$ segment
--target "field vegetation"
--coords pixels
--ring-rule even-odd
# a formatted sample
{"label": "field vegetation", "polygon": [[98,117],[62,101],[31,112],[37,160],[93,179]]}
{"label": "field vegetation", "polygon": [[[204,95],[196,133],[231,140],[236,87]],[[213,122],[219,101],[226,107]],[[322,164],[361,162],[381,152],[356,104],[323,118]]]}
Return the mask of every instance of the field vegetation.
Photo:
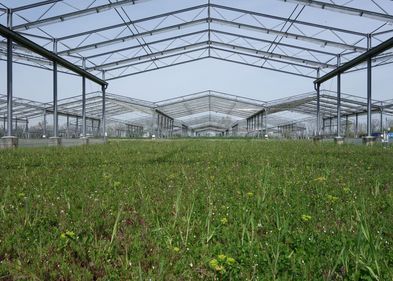
{"label": "field vegetation", "polygon": [[139,141],[114,142],[106,145],[67,148],[0,150],[0,280],[283,280],[393,280],[393,152],[390,148],[324,144],[291,141],[214,140]]}

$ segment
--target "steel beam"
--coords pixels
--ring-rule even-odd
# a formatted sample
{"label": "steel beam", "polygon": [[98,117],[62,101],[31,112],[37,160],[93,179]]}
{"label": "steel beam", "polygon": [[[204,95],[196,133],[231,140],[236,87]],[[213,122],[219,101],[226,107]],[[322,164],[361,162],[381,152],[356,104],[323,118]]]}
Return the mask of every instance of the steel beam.
{"label": "steel beam", "polygon": [[362,36],[364,37],[368,35],[367,34],[350,30],[315,23],[302,21],[300,20],[287,18],[285,17],[281,17],[269,14],[265,14],[253,11],[246,10],[215,4],[211,4],[211,7],[224,10],[246,14],[254,16],[262,17],[275,20],[282,21],[290,23],[303,25],[306,26],[339,32],[345,33],[353,35]]}
{"label": "steel beam", "polygon": [[19,30],[30,29],[44,26],[55,23],[61,22],[72,19],[84,16],[100,13],[113,9],[121,7],[125,5],[133,5],[137,3],[144,1],[142,0],[120,0],[113,3],[106,4],[85,9],[69,13],[58,15],[51,17],[38,20],[23,24],[15,26],[15,30]]}
{"label": "steel beam", "polygon": [[278,1],[291,2],[307,6],[318,8],[335,12],[344,13],[346,14],[369,18],[386,22],[393,22],[393,17],[392,15],[380,13],[372,11],[355,8],[336,4],[332,3],[313,0],[280,0]]}
{"label": "steel beam", "polygon": [[[251,54],[260,55],[272,58],[281,59],[312,66],[315,67],[312,69],[319,68],[332,68],[336,67],[333,65],[317,61],[305,59],[294,56],[290,56],[282,54],[253,49],[254,48],[243,47],[241,46],[224,43],[213,41],[211,41],[211,45],[214,46],[219,46],[227,48],[234,50],[238,50],[244,52],[250,53]],[[266,57],[262,57],[260,58],[264,58]]]}
{"label": "steel beam", "polygon": [[[286,47],[304,51],[317,53],[320,54],[330,56],[334,56],[334,57],[338,54],[334,53],[325,51],[318,49],[309,48],[296,45],[279,42],[275,42],[274,44],[278,46]],[[268,40],[260,38],[249,36],[245,36],[245,35],[228,32],[213,29],[212,28],[211,33],[215,33],[228,36],[231,36],[244,39],[249,40],[257,41],[258,42],[271,44],[273,42],[270,40]]]}
{"label": "steel beam", "polygon": [[113,29],[121,28],[128,25],[132,25],[139,24],[144,22],[162,18],[173,16],[177,14],[191,11],[204,8],[207,7],[207,3],[202,5],[194,6],[192,7],[166,13],[156,15],[144,18],[138,19],[124,23],[106,26],[101,28],[91,30],[78,33],[76,33],[61,37],[57,38],[60,41],[71,39],[78,37],[89,35],[100,32],[107,31]]}
{"label": "steel beam", "polygon": [[221,58],[222,57],[211,56],[210,58],[223,61],[240,64],[243,65],[250,66],[262,69],[265,69],[282,73],[287,74],[289,74],[302,77],[305,78],[315,79],[315,76],[311,76],[309,75],[303,74],[287,71],[282,70],[278,69],[271,68],[264,66],[255,65],[239,61]]}
{"label": "steel beam", "polygon": [[192,36],[200,34],[206,33],[209,31],[207,29],[194,32],[184,34],[166,38],[159,40],[154,41],[143,44],[139,44],[119,49],[109,51],[92,55],[84,57],[87,59],[87,60],[103,56],[110,55],[114,53],[117,53],[125,51],[129,51],[133,49],[150,46],[156,44],[162,43],[179,39],[190,36]]}
{"label": "steel beam", "polygon": [[165,27],[142,32],[137,34],[129,35],[112,39],[107,40],[81,46],[63,51],[59,52],[60,55],[68,55],[74,53],[78,53],[83,51],[92,50],[108,46],[119,43],[123,43],[131,40],[141,38],[158,34],[170,31],[178,30],[186,27],[193,26],[203,23],[207,22],[206,18],[201,19]]}
{"label": "steel beam", "polygon": [[[15,32],[0,24],[0,35],[7,38],[20,45],[54,62],[56,62],[60,65],[82,76],[84,76],[94,82],[101,85],[106,85],[108,84],[90,73],[80,68],[74,64],[55,54],[51,52],[32,41],[22,36]],[[11,46],[12,48],[12,43]]]}
{"label": "steel beam", "polygon": [[334,77],[339,73],[343,73],[348,70],[364,62],[365,62],[370,58],[374,57],[380,54],[389,49],[393,48],[393,37],[373,48],[371,48],[367,51],[366,52],[336,68],[336,69],[315,80],[314,83],[322,83]]}
{"label": "steel beam", "polygon": [[142,71],[122,75],[106,79],[106,81],[109,81],[126,77],[148,72],[152,71],[156,71],[156,70],[170,67],[184,64],[198,61],[208,58],[209,57],[201,57],[199,58],[193,59],[176,63],[174,63],[170,65],[161,66],[157,68],[144,70]]}
{"label": "steel beam", "polygon": [[151,62],[148,59],[156,57],[160,55],[166,55],[184,50],[186,50],[200,47],[209,45],[208,44],[208,42],[201,42],[199,43],[191,44],[161,51],[154,53],[144,55],[125,59],[117,61],[106,63],[92,67],[86,69],[89,70],[102,70],[106,68],[112,67],[116,67],[116,68],[108,69],[106,70],[108,71],[112,70],[117,69],[117,65],[118,66],[123,65],[131,62],[140,61],[144,59],[148,60],[145,62]]}
{"label": "steel beam", "polygon": [[246,24],[220,19],[212,18],[211,21],[215,23],[241,29],[245,29],[274,35],[283,36],[284,38],[288,38],[298,40],[306,41],[310,43],[317,44],[320,46],[329,46],[342,49],[349,50],[353,50],[359,52],[366,51],[366,48],[356,46],[339,42],[322,39],[316,38],[311,36],[307,36],[302,34],[296,34],[263,27]]}
{"label": "steel beam", "polygon": [[45,1],[41,1],[37,3],[34,3],[26,5],[20,6],[13,8],[12,9],[13,12],[17,12],[21,11],[35,8],[40,7],[46,5],[52,4],[63,1],[64,0],[47,0]]}

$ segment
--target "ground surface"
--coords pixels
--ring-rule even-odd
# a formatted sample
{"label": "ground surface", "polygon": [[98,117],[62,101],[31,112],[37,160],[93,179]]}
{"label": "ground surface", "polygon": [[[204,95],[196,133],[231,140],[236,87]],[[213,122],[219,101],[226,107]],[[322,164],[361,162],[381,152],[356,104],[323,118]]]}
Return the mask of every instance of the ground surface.
{"label": "ground surface", "polygon": [[219,141],[195,140],[191,141],[138,141],[115,143],[107,145],[60,149],[24,149],[0,151],[0,280],[149,280],[193,280],[197,279],[218,280],[393,280],[393,151],[379,147],[318,145],[308,142],[274,142],[243,140]]}

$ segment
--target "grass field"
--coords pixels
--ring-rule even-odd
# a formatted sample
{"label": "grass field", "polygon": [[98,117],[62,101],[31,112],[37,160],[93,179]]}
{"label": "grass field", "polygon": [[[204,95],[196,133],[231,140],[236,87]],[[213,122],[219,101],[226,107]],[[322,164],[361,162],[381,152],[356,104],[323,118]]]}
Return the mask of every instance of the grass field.
{"label": "grass field", "polygon": [[137,141],[112,143],[108,145],[58,149],[21,149],[0,151],[0,280],[268,280],[393,280],[393,150],[380,147],[317,145],[310,142],[273,142],[245,140],[217,141],[201,140]]}

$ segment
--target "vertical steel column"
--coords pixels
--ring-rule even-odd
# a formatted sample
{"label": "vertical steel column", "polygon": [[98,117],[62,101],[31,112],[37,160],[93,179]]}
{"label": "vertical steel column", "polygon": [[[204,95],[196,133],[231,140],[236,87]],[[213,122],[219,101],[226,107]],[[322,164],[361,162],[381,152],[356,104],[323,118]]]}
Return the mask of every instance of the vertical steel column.
{"label": "vertical steel column", "polygon": [[79,119],[80,118],[76,117],[76,133],[75,131],[76,137],[79,132],[80,134],[79,127]]}
{"label": "vertical steel column", "polygon": [[319,136],[320,136],[320,86],[319,82],[316,86],[317,98],[317,125],[316,132],[317,130],[316,135]]}
{"label": "vertical steel column", "polygon": [[[57,62],[53,61],[53,137],[57,137],[58,135],[58,83],[57,66]],[[54,39],[53,44],[53,51],[56,55],[57,51],[57,43],[56,39]]]}
{"label": "vertical steel column", "polygon": [[6,116],[4,113],[3,118],[3,134],[5,137],[6,133],[6,124],[7,118],[6,120]]}
{"label": "vertical steel column", "polygon": [[[317,126],[316,131],[317,129],[316,135],[319,136],[320,136],[320,83],[318,83],[316,84],[317,100],[317,109],[316,107],[317,113]],[[320,70],[318,67],[317,72],[317,78],[321,77],[320,76]]]}
{"label": "vertical steel column", "polygon": [[211,43],[211,9],[210,0],[208,0],[208,57],[212,56],[211,55],[211,51],[210,47]]}
{"label": "vertical steel column", "polygon": [[[82,78],[82,136],[85,137],[86,137],[86,79],[84,75]],[[86,61],[83,57],[83,69],[87,68],[86,67]]]}
{"label": "vertical steel column", "polygon": [[[102,137],[105,139],[107,135],[106,130],[106,89],[105,85],[102,85],[102,122],[101,120],[102,126]],[[105,82],[105,71],[103,71],[102,74],[102,78]]]}
{"label": "vertical steel column", "polygon": [[69,138],[69,128],[70,124],[69,115],[67,115],[66,118],[67,118],[66,125],[66,137]]}
{"label": "vertical steel column", "polygon": [[94,137],[94,119],[91,119],[91,133]]}
{"label": "vertical steel column", "polygon": [[355,116],[355,137],[358,138],[358,113],[356,113]]}
{"label": "vertical steel column", "polygon": [[30,138],[29,129],[29,121],[27,117],[26,119],[26,128],[25,126],[26,134],[26,138],[29,139]]}
{"label": "vertical steel column", "polygon": [[384,129],[383,124],[383,110],[381,107],[380,112],[380,131],[382,134]]}
{"label": "vertical steel column", "polygon": [[43,135],[46,139],[47,135],[47,113],[45,109],[44,108],[43,117]]}
{"label": "vertical steel column", "polygon": [[[371,138],[371,117],[372,111],[371,113],[372,93],[372,61],[370,56],[367,60],[367,136]],[[371,34],[368,34],[367,39],[367,45],[368,51],[371,47]]]}
{"label": "vertical steel column", "polygon": [[265,111],[265,134],[268,138],[268,113],[266,108]]}
{"label": "vertical steel column", "polygon": [[[7,37],[7,136],[10,137],[12,136],[12,125],[13,105],[13,47],[13,43],[11,39]],[[7,13],[7,25],[9,29],[12,29],[12,12],[8,8]]]}
{"label": "vertical steel column", "polygon": [[[341,74],[340,72],[337,76],[337,137],[341,137]],[[341,58],[340,55],[338,55],[337,60],[337,67],[339,67]]]}
{"label": "vertical steel column", "polygon": [[345,130],[345,137],[349,136],[348,135],[348,133],[349,129],[348,131],[349,127],[348,129],[349,125],[349,117],[350,116],[346,115],[346,119]]}

